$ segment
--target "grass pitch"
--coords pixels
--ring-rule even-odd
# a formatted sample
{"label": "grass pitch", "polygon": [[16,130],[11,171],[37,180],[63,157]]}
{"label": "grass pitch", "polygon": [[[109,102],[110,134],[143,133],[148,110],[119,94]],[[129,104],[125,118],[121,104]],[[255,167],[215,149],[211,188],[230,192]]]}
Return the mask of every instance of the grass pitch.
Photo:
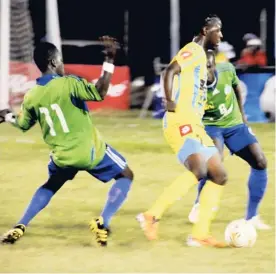
{"label": "grass pitch", "polygon": [[[94,114],[94,121],[106,141],[124,155],[135,174],[135,180],[128,200],[112,221],[111,225],[113,233],[106,248],[97,248],[91,240],[88,224],[91,218],[99,215],[104,204],[110,185],[102,184],[84,172],[79,173],[74,180],[67,183],[52,200],[50,204],[32,222],[23,238],[13,246],[0,246],[0,272],[64,272],[68,273],[79,272],[177,272],[240,273],[275,272],[275,240],[274,225],[275,199],[274,124],[256,124],[252,126],[268,158],[269,183],[267,192],[261,206],[260,212],[264,220],[272,226],[272,230],[259,232],[256,245],[249,249],[228,249],[222,250],[206,248],[188,248],[185,244],[186,236],[191,232],[191,226],[187,221],[187,216],[194,200],[196,192],[195,188],[185,199],[179,201],[165,214],[160,226],[160,241],[152,243],[145,239],[135,219],[136,214],[147,209],[169,183],[183,170],[163,138],[160,121],[148,119],[142,120],[133,117],[135,113],[122,114],[106,113],[108,114]],[[48,150],[42,141],[39,126],[24,134],[8,125],[1,124],[0,129],[0,217],[0,233],[4,233],[19,219],[35,191],[47,178]],[[247,196],[247,181],[249,169],[246,163],[234,156],[230,157],[226,150],[225,164],[229,175],[229,182],[226,187],[218,216],[212,227],[214,235],[222,239],[226,225],[231,221],[242,217],[245,211]]]}

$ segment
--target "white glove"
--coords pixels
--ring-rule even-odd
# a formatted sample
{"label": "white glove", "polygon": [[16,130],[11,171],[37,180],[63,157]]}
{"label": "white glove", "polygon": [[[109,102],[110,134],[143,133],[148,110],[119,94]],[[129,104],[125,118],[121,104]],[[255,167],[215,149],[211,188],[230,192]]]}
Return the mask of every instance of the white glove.
{"label": "white glove", "polygon": [[14,123],[16,122],[16,119],[14,114],[13,113],[9,113],[5,115],[5,122]]}

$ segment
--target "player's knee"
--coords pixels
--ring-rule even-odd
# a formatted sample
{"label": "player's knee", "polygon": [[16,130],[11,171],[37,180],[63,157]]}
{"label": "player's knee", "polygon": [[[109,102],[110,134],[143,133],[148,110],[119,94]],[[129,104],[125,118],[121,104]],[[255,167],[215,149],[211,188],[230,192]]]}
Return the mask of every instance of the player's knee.
{"label": "player's knee", "polygon": [[267,168],[267,161],[265,156],[263,155],[265,154],[260,154],[257,158],[252,165],[252,168],[259,170],[263,170]]}
{"label": "player's knee", "polygon": [[50,178],[43,186],[42,184],[42,188],[46,189],[50,191],[54,194],[62,187],[63,183],[55,183],[57,182],[51,179],[53,178]]}
{"label": "player's knee", "polygon": [[71,180],[74,178],[77,172],[75,171],[69,171],[66,173],[62,172],[58,172],[54,174],[51,175],[47,181],[43,186],[43,188],[45,188],[51,191],[55,194],[64,184],[66,181]]}
{"label": "player's knee", "polygon": [[267,161],[265,157],[263,157],[258,163],[258,168],[262,170],[267,168]]}
{"label": "player's knee", "polygon": [[220,177],[219,181],[220,185],[225,185],[228,179],[228,176],[226,172],[223,172]]}
{"label": "player's knee", "polygon": [[206,162],[203,156],[198,154],[197,152],[196,154],[190,155],[184,163],[184,165],[187,169],[193,173],[198,180],[200,180],[207,177],[207,167]]}
{"label": "player's knee", "polygon": [[129,168],[129,173],[128,177],[132,182],[134,179],[134,174],[132,170],[130,169]]}
{"label": "player's knee", "polygon": [[215,174],[212,175],[212,174],[209,175],[211,180],[215,183],[219,185],[225,185],[228,179],[227,173],[223,170],[219,170],[221,171],[215,173]]}
{"label": "player's knee", "polygon": [[130,179],[132,182],[134,179],[134,174],[132,170],[128,167],[122,172],[123,177]]}
{"label": "player's knee", "polygon": [[200,180],[207,177],[207,168],[204,166],[202,165],[191,169],[190,170],[196,177],[199,181]]}

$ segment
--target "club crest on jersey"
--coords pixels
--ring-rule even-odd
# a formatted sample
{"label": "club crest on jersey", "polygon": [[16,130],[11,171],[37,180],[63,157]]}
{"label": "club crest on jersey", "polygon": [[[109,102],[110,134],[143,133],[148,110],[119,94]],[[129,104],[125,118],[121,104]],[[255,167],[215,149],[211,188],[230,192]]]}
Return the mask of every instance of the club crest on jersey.
{"label": "club crest on jersey", "polygon": [[191,56],[192,54],[192,53],[188,51],[185,51],[181,53],[181,57],[184,59],[185,59]]}
{"label": "club crest on jersey", "polygon": [[188,135],[186,134],[192,133],[192,128],[190,124],[185,124],[187,125],[183,125],[179,127],[180,135],[183,136]]}
{"label": "club crest on jersey", "polygon": [[224,91],[226,95],[230,94],[232,89],[233,88],[229,85],[225,85]]}
{"label": "club crest on jersey", "polygon": [[219,90],[215,88],[212,94],[214,96],[220,93],[220,91]]}

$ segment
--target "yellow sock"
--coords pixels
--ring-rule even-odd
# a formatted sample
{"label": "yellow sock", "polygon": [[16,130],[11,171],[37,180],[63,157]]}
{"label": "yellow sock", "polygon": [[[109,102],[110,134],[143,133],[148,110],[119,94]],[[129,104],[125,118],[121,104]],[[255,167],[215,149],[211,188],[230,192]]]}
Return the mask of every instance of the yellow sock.
{"label": "yellow sock", "polygon": [[224,187],[220,185],[218,185],[210,181],[208,181],[206,185],[204,187],[201,193],[200,198],[200,209],[198,223],[194,224],[192,232],[192,236],[196,238],[201,239],[205,238],[209,236],[211,221],[213,217],[213,208],[218,207],[220,202],[221,197]]}
{"label": "yellow sock", "polygon": [[172,184],[165,188],[162,194],[161,195],[150,209],[146,212],[150,215],[154,216],[158,219],[160,219],[163,214],[168,207],[174,203],[177,199],[181,198],[187,194],[190,188],[198,183],[197,179],[193,173],[189,171],[186,171],[185,173],[175,179],[175,180]]}

